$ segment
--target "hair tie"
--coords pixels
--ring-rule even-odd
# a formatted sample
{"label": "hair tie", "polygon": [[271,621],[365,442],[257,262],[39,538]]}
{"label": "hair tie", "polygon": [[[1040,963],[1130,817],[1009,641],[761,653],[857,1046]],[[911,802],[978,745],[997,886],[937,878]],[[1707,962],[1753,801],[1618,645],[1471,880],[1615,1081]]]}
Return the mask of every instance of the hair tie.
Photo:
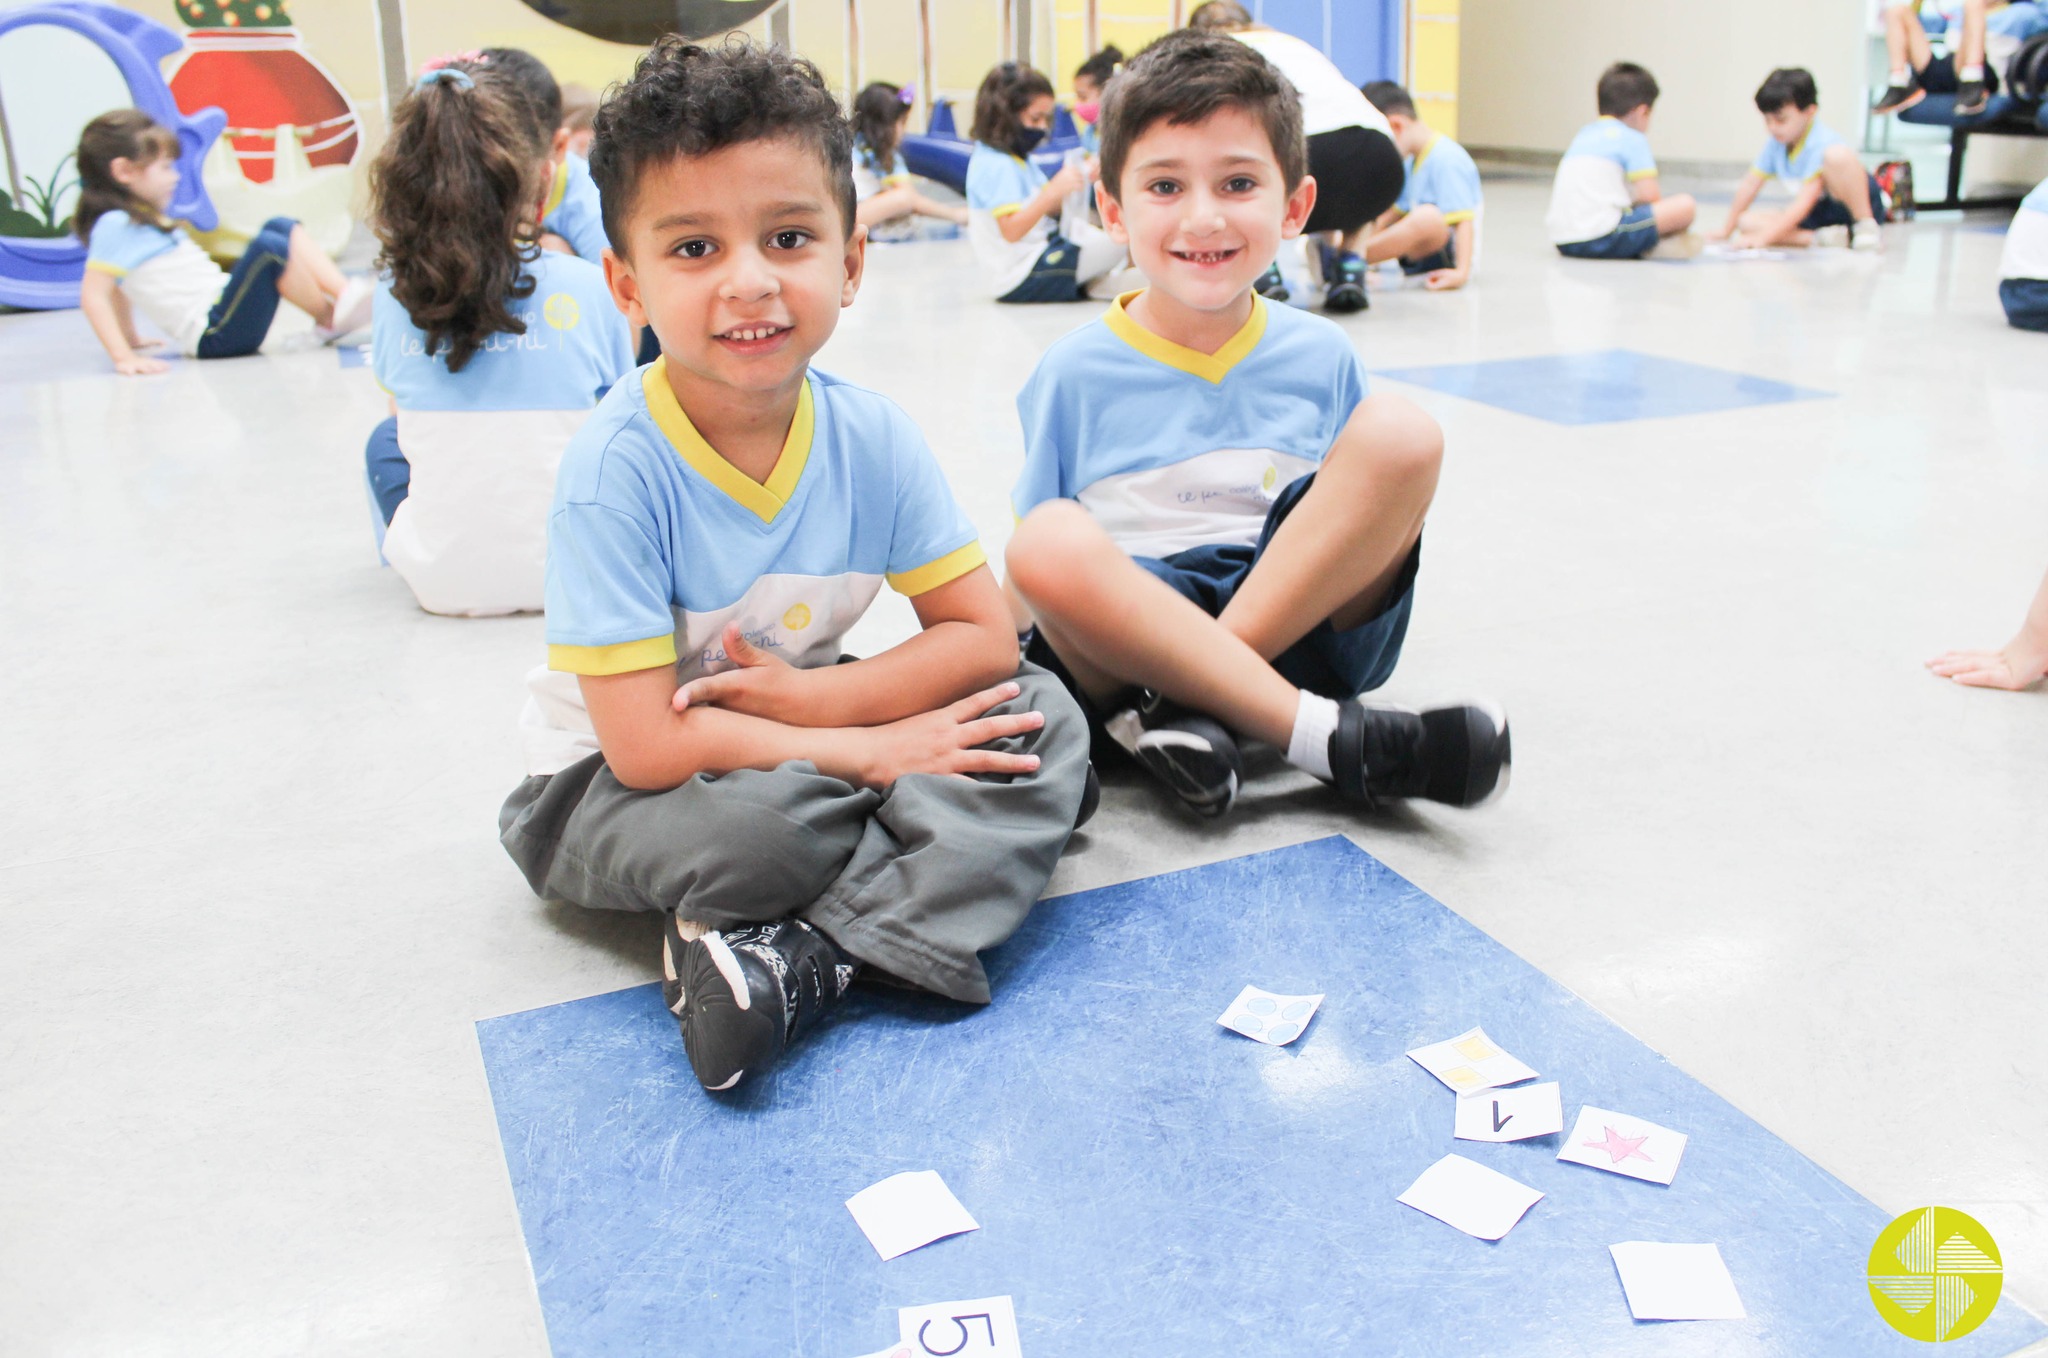
{"label": "hair tie", "polygon": [[423,72],[416,82],[415,89],[423,89],[433,84],[445,82],[453,85],[457,88],[466,90],[474,87],[474,82],[469,73],[459,67],[445,66]]}
{"label": "hair tie", "polygon": [[898,101],[906,106],[915,103],[917,87],[914,83],[899,88],[897,95]]}

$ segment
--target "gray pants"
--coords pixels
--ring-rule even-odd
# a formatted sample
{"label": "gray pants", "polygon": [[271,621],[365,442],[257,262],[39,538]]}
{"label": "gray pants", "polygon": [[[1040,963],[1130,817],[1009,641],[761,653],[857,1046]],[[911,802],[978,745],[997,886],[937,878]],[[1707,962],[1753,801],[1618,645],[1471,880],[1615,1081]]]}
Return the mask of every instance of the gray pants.
{"label": "gray pants", "polygon": [[1010,937],[1037,901],[1073,828],[1084,790],[1090,736],[1082,714],[1057,679],[1028,664],[1015,676],[1022,693],[991,714],[1038,711],[1047,719],[1041,730],[996,742],[997,749],[1040,756],[1038,772],[1019,778],[907,775],[883,791],[860,788],[820,773],[808,761],[692,779],[667,792],[634,791],[621,784],[596,754],[554,775],[530,777],[507,799],[500,813],[501,841],[536,893],[588,907],[675,913],[720,928],[797,916],[824,932],[845,952],[915,986],[961,1001],[987,1003],[991,993],[977,953]]}

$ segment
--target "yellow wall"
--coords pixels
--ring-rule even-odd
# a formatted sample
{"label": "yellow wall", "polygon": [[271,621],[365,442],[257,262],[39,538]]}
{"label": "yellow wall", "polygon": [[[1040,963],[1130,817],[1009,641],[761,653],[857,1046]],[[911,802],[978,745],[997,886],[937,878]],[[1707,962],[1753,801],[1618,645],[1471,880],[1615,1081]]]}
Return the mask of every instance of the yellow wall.
{"label": "yellow wall", "polygon": [[1433,128],[1455,139],[1459,138],[1459,79],[1461,24],[1462,18],[1460,0],[1412,0],[1410,15],[1407,84],[1420,117]]}

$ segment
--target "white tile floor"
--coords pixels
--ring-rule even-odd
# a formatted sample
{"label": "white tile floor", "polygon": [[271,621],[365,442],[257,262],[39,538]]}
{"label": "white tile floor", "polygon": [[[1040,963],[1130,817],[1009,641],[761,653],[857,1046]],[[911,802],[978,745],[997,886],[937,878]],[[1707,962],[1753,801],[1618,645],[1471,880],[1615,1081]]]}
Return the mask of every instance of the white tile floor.
{"label": "white tile floor", "polygon": [[[1497,695],[1515,717],[1519,761],[1511,797],[1479,815],[1418,808],[1363,821],[1279,773],[1223,828],[1189,826],[1122,781],[1053,884],[1063,891],[1344,831],[1891,1211],[1937,1201],[1978,1215],[2004,1246],[2009,1294],[2048,1310],[2047,826],[2048,696],[1956,690],[1921,672],[1928,653],[2007,637],[2048,557],[2048,338],[2006,329],[1993,292],[2000,237],[1934,219],[1889,231],[1887,254],[1752,265],[1567,263],[1540,242],[1541,180],[1495,184],[1481,281],[1464,295],[1390,294],[1349,327],[1374,368],[1624,346],[1839,392],[1836,400],[1570,430],[1420,390],[1450,442],[1410,646],[1389,696]],[[381,405],[366,371],[342,371],[331,352],[178,367],[160,380],[116,379],[76,313],[0,317],[0,616],[11,780],[0,795],[0,1344],[7,1355],[544,1354],[545,1342],[471,1026],[474,1019],[650,980],[656,961],[649,923],[537,904],[493,841],[495,807],[521,772],[512,722],[542,624],[426,617],[371,551],[359,448]],[[1006,491],[1020,456],[1012,397],[1042,347],[1092,308],[1001,309],[982,301],[959,242],[884,249],[822,365],[892,394],[919,420],[992,547],[1007,535]],[[875,617],[855,640],[886,643],[908,612]]]}

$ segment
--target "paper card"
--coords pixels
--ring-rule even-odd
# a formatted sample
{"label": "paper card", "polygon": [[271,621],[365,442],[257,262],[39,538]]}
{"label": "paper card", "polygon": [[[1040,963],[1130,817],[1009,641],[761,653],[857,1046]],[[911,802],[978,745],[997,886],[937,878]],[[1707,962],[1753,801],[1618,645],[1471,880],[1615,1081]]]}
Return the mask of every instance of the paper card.
{"label": "paper card", "polygon": [[1687,1135],[1632,1116],[1584,1105],[1557,1158],[1660,1184],[1671,1184],[1688,1141]]}
{"label": "paper card", "polygon": [[1781,260],[1789,258],[1789,251],[1764,247],[1738,247],[1724,241],[1710,241],[1704,245],[1702,252],[1706,257],[1734,261]]}
{"label": "paper card", "polygon": [[1247,984],[1217,1021],[1220,1025],[1269,1045],[1286,1045],[1302,1035],[1325,995],[1281,995]]}
{"label": "paper card", "polygon": [[1741,1320],[1747,1314],[1716,1244],[1670,1244],[1635,1241],[1615,1244],[1609,1247],[1635,1320]]}
{"label": "paper card", "polygon": [[1493,1089],[1460,1095],[1456,1101],[1454,1138],[1486,1142],[1509,1142],[1556,1134],[1563,1130],[1560,1087],[1557,1082],[1504,1089]]}
{"label": "paper card", "polygon": [[1022,1358],[1011,1297],[1007,1295],[976,1300],[899,1308],[899,1335],[911,1358]]}
{"label": "paper card", "polygon": [[1450,1153],[1431,1166],[1397,1199],[1477,1239],[1497,1240],[1504,1236],[1544,1194],[1511,1178],[1461,1156]]}
{"label": "paper card", "polygon": [[1539,1073],[1500,1049],[1478,1026],[1457,1037],[1409,1051],[1407,1055],[1449,1087],[1460,1092],[1492,1088],[1534,1078]]}
{"label": "paper card", "polygon": [[845,1203],[858,1225],[885,1262],[947,1236],[979,1229],[978,1225],[949,1190],[935,1170],[898,1173],[852,1196]]}

